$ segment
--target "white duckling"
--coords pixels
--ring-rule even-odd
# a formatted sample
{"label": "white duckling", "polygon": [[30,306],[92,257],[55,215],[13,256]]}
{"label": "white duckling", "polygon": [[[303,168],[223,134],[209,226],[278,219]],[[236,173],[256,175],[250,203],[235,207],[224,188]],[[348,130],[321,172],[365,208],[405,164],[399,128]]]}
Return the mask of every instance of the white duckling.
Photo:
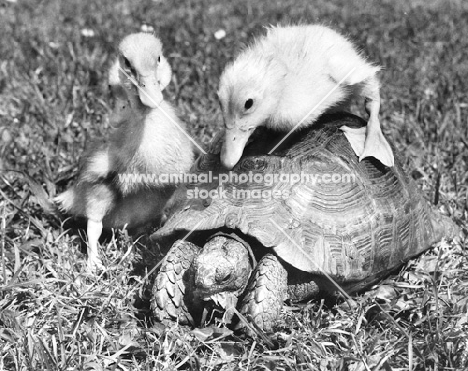
{"label": "white duckling", "polygon": [[393,166],[394,160],[391,148],[381,131],[379,119],[380,102],[379,83],[376,75],[380,68],[369,63],[358,53],[350,41],[330,28],[319,25],[300,25],[294,26],[269,28],[266,35],[258,39],[241,53],[224,71],[221,76],[218,93],[226,129],[223,147],[221,153],[221,161],[226,168],[231,169],[239,160],[251,134],[255,128],[262,125],[285,132],[313,124],[320,115],[331,109],[342,109],[357,95],[365,97],[365,106],[369,116],[367,128],[363,130],[342,128],[360,160],[366,157],[373,156],[387,166]]}
{"label": "white duckling", "polygon": [[98,250],[98,241],[103,228],[138,228],[160,218],[165,204],[175,188],[174,184],[158,184],[158,176],[183,173],[189,170],[193,160],[193,154],[191,142],[184,132],[185,126],[177,117],[173,107],[163,99],[162,91],[171,80],[171,69],[163,55],[161,42],[151,34],[137,33],[125,37],[119,45],[119,56],[111,68],[109,76],[109,83],[117,99],[116,107],[110,121],[113,130],[107,142],[94,142],[85,153],[76,185],[56,197],[55,200],[62,211],[87,218],[88,252],[88,270],[103,268]]}

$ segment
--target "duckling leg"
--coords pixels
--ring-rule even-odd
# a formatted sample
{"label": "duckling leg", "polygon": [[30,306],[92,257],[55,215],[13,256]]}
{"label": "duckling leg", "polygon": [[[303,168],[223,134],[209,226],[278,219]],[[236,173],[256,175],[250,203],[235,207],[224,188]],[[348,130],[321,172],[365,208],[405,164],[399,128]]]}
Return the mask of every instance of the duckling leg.
{"label": "duckling leg", "polygon": [[382,133],[379,119],[380,103],[380,90],[378,81],[375,77],[371,77],[364,82],[363,96],[364,94],[366,100],[365,105],[366,110],[369,115],[369,120],[367,126],[364,150],[360,156],[359,161],[370,156],[374,157],[386,166],[390,167],[394,166],[394,158],[392,150],[389,144]]}
{"label": "duckling leg", "polygon": [[111,189],[106,185],[94,185],[88,192],[86,200],[87,230],[88,238],[88,245],[87,254],[88,252],[87,267],[88,271],[93,272],[104,269],[104,267],[99,256],[98,243],[99,238],[101,235],[103,226],[102,221],[111,209],[114,202],[114,195]]}
{"label": "duckling leg", "polygon": [[88,241],[87,256],[88,254],[87,263],[87,267],[88,271],[93,272],[98,270],[102,270],[104,267],[101,260],[99,256],[98,245],[98,240],[102,233],[102,220],[98,220],[88,219],[87,224],[87,231]]}

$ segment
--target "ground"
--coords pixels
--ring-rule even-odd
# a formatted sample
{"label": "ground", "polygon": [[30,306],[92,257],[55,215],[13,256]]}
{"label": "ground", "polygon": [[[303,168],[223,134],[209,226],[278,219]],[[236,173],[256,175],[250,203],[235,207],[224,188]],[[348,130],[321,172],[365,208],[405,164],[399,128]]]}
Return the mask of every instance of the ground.
{"label": "ground", "polygon": [[[468,369],[468,278],[467,267],[468,118],[468,5],[462,0],[399,1],[241,0],[236,2],[200,0],[154,1],[52,1],[2,0],[0,10],[0,201],[0,370],[159,370],[184,369],[215,370],[451,370]],[[222,124],[216,93],[219,74],[240,48],[266,25],[299,21],[325,23],[347,34],[375,62],[383,65],[381,120],[385,131],[407,160],[407,165],[425,197],[455,221],[461,228],[461,243],[442,242],[373,289],[354,298],[354,303],[340,302],[335,306],[320,302],[284,308],[284,324],[274,337],[247,339],[222,328],[192,330],[176,325],[165,327],[152,321],[148,309],[148,290],[152,277],[150,261],[158,261],[157,252],[131,240],[123,233],[105,242],[104,262],[108,269],[96,278],[85,273],[85,256],[80,249],[80,237],[64,228],[61,220],[50,213],[49,199],[70,184],[87,139],[107,134],[110,104],[105,77],[118,40],[127,34],[151,26],[162,40],[175,76],[166,93],[198,142],[206,145]]]}

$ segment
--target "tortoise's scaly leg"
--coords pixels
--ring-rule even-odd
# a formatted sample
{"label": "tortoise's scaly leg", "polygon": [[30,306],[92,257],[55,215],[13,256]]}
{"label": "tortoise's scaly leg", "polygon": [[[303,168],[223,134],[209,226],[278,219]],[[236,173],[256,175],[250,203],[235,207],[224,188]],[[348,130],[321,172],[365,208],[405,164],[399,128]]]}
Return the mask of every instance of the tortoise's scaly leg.
{"label": "tortoise's scaly leg", "polygon": [[201,249],[192,243],[186,241],[178,240],[173,245],[163,260],[161,266],[160,270],[156,277],[152,290],[152,300],[151,305],[153,313],[157,320],[163,322],[168,321],[177,321],[181,324],[187,325],[188,324],[195,325],[201,314],[202,303],[196,303],[193,294],[193,278],[190,274],[190,268],[194,259],[200,253]]}
{"label": "tortoise's scaly leg", "polygon": [[[273,331],[280,314],[283,304],[287,297],[287,271],[278,260],[277,257],[271,254],[267,254],[261,259],[252,275],[240,307],[240,312],[247,317],[251,317],[254,322],[263,330],[269,332]],[[244,327],[240,322],[236,328]]]}

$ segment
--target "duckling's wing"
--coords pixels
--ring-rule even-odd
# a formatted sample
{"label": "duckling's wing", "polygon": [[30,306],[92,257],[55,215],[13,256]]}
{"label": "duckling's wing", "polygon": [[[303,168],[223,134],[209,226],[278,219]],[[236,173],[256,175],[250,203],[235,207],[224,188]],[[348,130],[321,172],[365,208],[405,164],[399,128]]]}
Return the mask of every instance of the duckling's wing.
{"label": "duckling's wing", "polygon": [[329,74],[332,79],[337,82],[340,82],[345,85],[355,85],[361,83],[370,78],[374,77],[380,69],[380,67],[372,65],[359,56],[357,55],[346,55],[346,53],[338,53],[329,57]]}
{"label": "duckling's wing", "polygon": [[334,31],[325,35],[333,35],[323,39],[331,45],[327,50],[328,70],[331,78],[336,81],[343,81],[343,84],[348,85],[354,85],[363,82],[367,79],[375,76],[380,69],[380,67],[369,63],[354,46],[351,41],[350,41]]}
{"label": "duckling's wing", "polygon": [[109,147],[109,143],[106,141],[97,142],[99,141],[95,140],[90,142],[85,151],[79,165],[78,179],[78,183],[85,182],[94,184],[99,183],[110,183],[115,176],[114,165],[110,155]]}

